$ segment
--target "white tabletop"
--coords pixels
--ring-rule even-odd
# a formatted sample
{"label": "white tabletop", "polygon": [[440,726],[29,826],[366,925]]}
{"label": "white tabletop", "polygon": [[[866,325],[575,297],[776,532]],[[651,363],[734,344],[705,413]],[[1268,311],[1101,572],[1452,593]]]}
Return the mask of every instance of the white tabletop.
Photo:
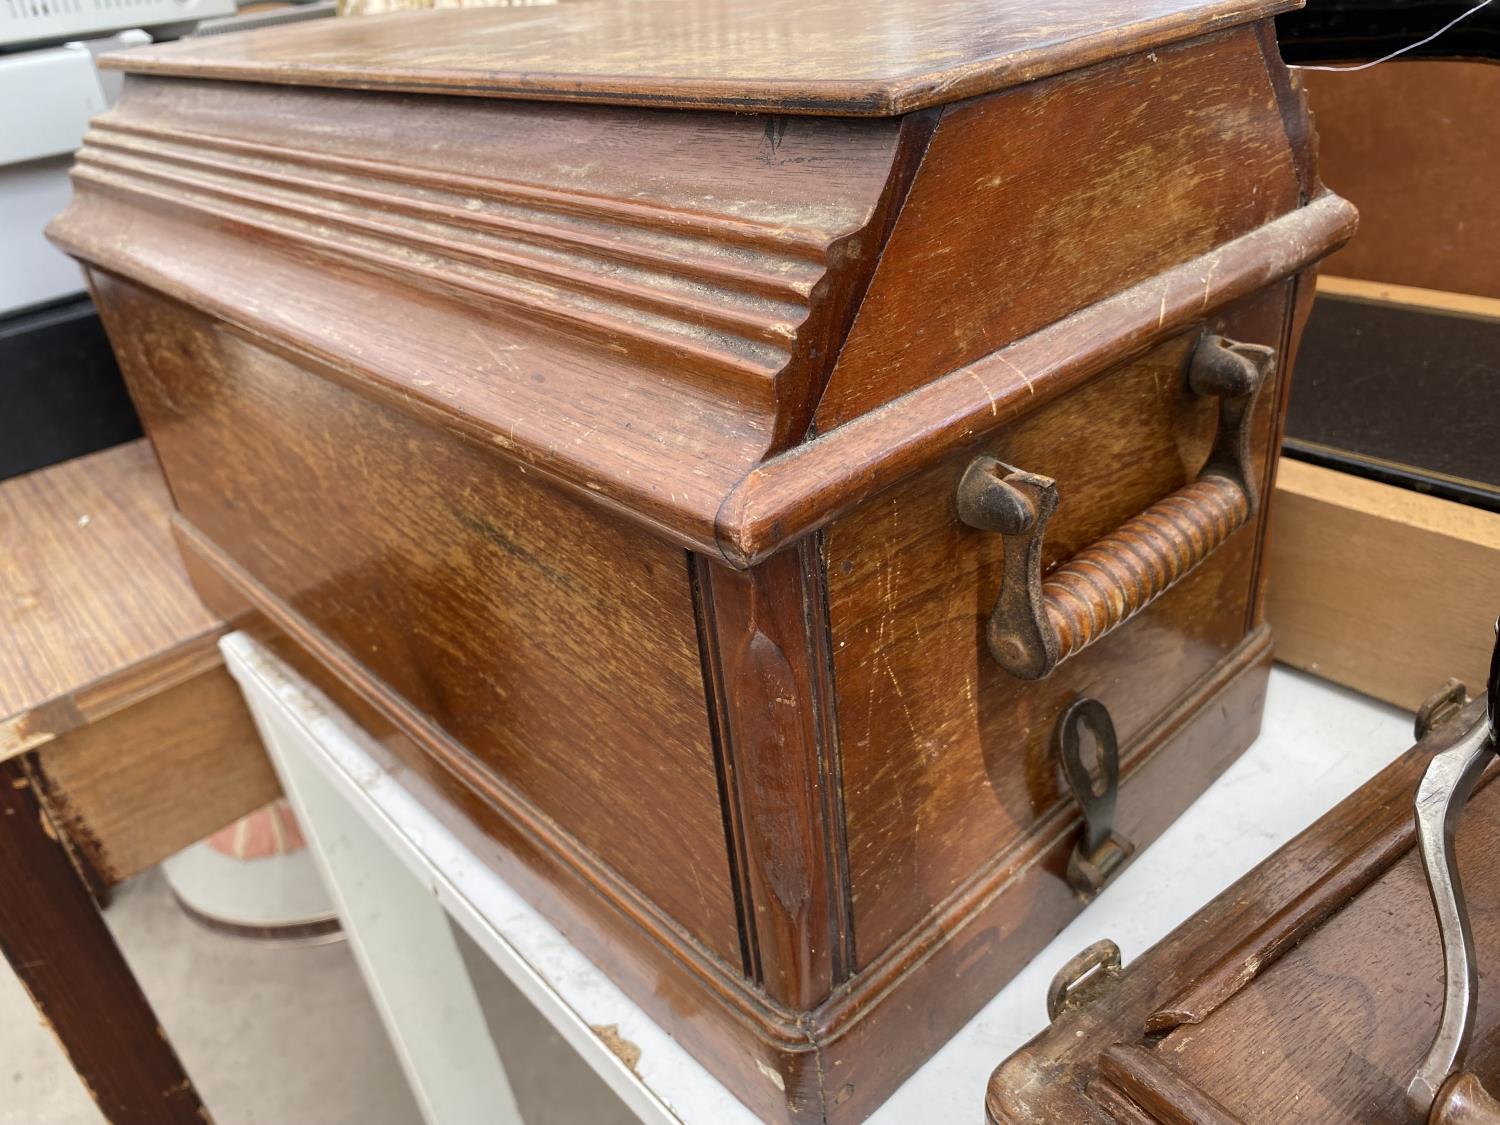
{"label": "white tabletop", "polygon": [[1246,753],[940,1051],[895,1093],[870,1120],[879,1125],[909,1125],[913,1121],[983,1122],[983,1095],[991,1070],[1046,1026],[1045,995],[1052,977],[1067,960],[1093,942],[1108,937],[1118,945],[1127,966],[1223,890],[1408,749],[1414,741],[1411,715],[1278,665],[1272,673],[1262,733]]}
{"label": "white tabletop", "polygon": [[[1403,752],[1413,743],[1409,715],[1279,666],[1273,670],[1262,736],[1214,785],[936,1055],[902,1086],[871,1120],[886,1125],[928,1120],[980,1123],[985,1085],[992,1068],[1045,1026],[1044,996],[1051,977],[1064,962],[1091,942],[1108,936],[1118,944],[1128,964],[1222,890]],[[716,1080],[432,816],[425,806],[442,799],[249,638],[236,633],[223,642],[228,664],[254,702],[274,705],[307,735],[320,769],[452,915],[644,1121],[730,1124],[755,1120]],[[630,1069],[591,1028],[610,1027],[641,1050],[639,1061]]]}

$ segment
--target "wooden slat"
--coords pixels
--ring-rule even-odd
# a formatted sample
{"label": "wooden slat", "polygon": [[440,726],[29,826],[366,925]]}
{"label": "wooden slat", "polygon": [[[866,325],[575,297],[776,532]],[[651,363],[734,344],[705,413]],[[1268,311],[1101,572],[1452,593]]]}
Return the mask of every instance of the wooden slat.
{"label": "wooden slat", "polygon": [[1268,618],[1275,632],[1278,660],[1411,710],[1448,676],[1457,676],[1478,692],[1485,681],[1495,615],[1500,612],[1500,515],[1299,462],[1282,461],[1272,510]]}
{"label": "wooden slat", "polygon": [[201,604],[189,583],[168,530],[169,498],[149,445],[141,440],[7,481],[0,490],[0,632],[7,642],[0,646],[0,760],[38,745],[219,662],[213,641],[223,624]]}
{"label": "wooden slat", "polygon": [[220,665],[56,740],[38,755],[34,773],[44,805],[98,881],[106,886],[127,879],[275,799],[281,790],[237,686]]}
{"label": "wooden slat", "polygon": [[1104,1052],[1100,1060],[1100,1070],[1156,1121],[1169,1125],[1239,1125],[1239,1119],[1192,1082],[1179,1075],[1158,1053],[1130,1044],[1117,1044]]}
{"label": "wooden slat", "polygon": [[1317,290],[1320,295],[1340,297],[1375,304],[1395,305],[1487,320],[1500,320],[1500,298],[1488,297],[1325,274],[1320,274],[1317,281]]}

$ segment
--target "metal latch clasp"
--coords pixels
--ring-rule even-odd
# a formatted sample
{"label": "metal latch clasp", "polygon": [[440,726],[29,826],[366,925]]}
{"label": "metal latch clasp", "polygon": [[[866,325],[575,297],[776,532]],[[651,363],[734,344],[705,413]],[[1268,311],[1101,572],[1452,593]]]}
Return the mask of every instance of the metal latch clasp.
{"label": "metal latch clasp", "polygon": [[1088,1004],[1109,984],[1118,978],[1122,970],[1121,952],[1114,941],[1103,939],[1092,944],[1069,960],[1054,976],[1049,986],[1046,1003],[1046,1008],[1049,1021],[1056,1021],[1062,1013]]}
{"label": "metal latch clasp", "polygon": [[[1102,890],[1134,852],[1134,845],[1114,830],[1119,778],[1118,748],[1114,726],[1105,705],[1090,697],[1080,697],[1069,705],[1057,723],[1053,739],[1065,779],[1082,810],[1084,823],[1081,836],[1068,862],[1067,880],[1077,894],[1087,902]],[[1092,772],[1082,758],[1082,730],[1086,727],[1092,733],[1095,745],[1095,768]]]}

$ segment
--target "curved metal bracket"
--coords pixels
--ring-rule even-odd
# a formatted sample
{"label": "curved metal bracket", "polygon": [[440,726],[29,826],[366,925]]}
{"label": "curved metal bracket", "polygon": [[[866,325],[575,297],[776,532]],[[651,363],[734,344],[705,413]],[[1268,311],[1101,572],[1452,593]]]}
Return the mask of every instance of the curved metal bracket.
{"label": "curved metal bracket", "polygon": [[[1054,741],[1065,779],[1083,812],[1083,832],[1068,861],[1067,880],[1079,896],[1087,900],[1097,895],[1133,853],[1134,845],[1113,830],[1119,782],[1119,765],[1116,733],[1106,707],[1096,699],[1081,696],[1068,706],[1055,728]],[[1093,774],[1082,760],[1082,730],[1086,727],[1094,734],[1097,770]]]}
{"label": "curved metal bracket", "polygon": [[1406,1094],[1407,1105],[1425,1121],[1445,1082],[1459,1069],[1468,1047],[1477,1003],[1477,967],[1467,907],[1457,863],[1456,836],[1462,813],[1497,745],[1497,695],[1500,690],[1500,647],[1498,643],[1492,657],[1488,686],[1487,713],[1449,749],[1436,755],[1430,762],[1417,789],[1414,805],[1418,845],[1438,922],[1444,958],[1444,996],[1439,1028],[1427,1053],[1409,1083]]}
{"label": "curved metal bracket", "polygon": [[1198,479],[1211,475],[1225,477],[1239,485],[1248,501],[1248,518],[1255,516],[1260,501],[1250,452],[1252,411],[1257,390],[1275,364],[1275,350],[1269,347],[1238,342],[1214,334],[1205,334],[1194,351],[1189,365],[1188,384],[1193,393],[1203,397],[1217,397],[1219,401],[1219,419],[1209,456]]}
{"label": "curved metal bracket", "polygon": [[1468,1046],[1477,1002],[1476,963],[1468,914],[1457,864],[1455,840],[1463,810],[1491,757],[1489,722],[1481,720],[1452,748],[1435,756],[1425,771],[1415,798],[1417,839],[1440,930],[1444,959],[1445,986],[1442,1013],[1436,1037],[1406,1089],[1408,1105],[1425,1119],[1444,1082],[1459,1065]]}
{"label": "curved metal bracket", "polygon": [[1004,669],[1026,680],[1046,677],[1059,658],[1056,636],[1045,616],[1042,588],[1042,556],[1046,526],[1058,504],[1058,488],[1053,479],[1016,469],[988,455],[976,458],[966,469],[956,492],[959,517],[970,526],[1002,535],[1003,567],[1000,589],[985,632],[991,653]]}

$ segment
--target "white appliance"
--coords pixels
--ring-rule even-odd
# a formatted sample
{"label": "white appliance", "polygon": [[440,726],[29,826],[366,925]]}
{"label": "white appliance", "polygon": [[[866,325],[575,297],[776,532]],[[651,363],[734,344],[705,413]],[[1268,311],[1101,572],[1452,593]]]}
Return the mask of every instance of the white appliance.
{"label": "white appliance", "polygon": [[[65,208],[72,192],[66,171],[92,117],[104,111],[111,100],[94,65],[94,51],[151,42],[143,31],[130,31],[88,44],[77,43],[0,56],[0,316],[82,292],[83,284],[78,266],[45,240],[44,225]],[[0,0],[0,4],[16,5],[24,0]]]}
{"label": "white appliance", "polygon": [[232,14],[237,10],[235,0],[0,0],[0,49],[25,44],[44,44],[111,34],[124,28],[147,29],[156,39],[173,38],[187,31],[200,20]]}
{"label": "white appliance", "polygon": [[[121,78],[118,72],[98,71],[93,60],[98,54],[188,33],[201,24],[200,34],[216,34],[333,15],[334,0],[296,0],[289,6],[237,17],[235,0],[0,0],[0,318],[83,293],[82,275],[75,264],[45,240],[44,226],[65,208],[72,194],[67,171],[92,117],[106,110],[118,97]],[[95,37],[49,46],[35,44],[85,36]],[[12,50],[17,43],[34,44],[26,50]]]}

